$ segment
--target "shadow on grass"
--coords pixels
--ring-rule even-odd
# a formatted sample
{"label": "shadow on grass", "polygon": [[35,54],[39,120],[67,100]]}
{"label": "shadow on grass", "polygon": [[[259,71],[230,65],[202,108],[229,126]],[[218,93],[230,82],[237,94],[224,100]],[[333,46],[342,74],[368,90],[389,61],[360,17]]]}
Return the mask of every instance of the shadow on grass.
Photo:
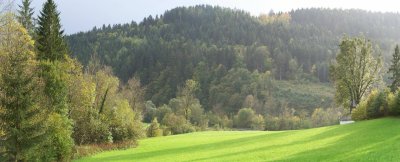
{"label": "shadow on grass", "polygon": [[209,151],[223,149],[229,149],[230,147],[241,146],[248,144],[253,144],[263,139],[274,138],[278,137],[283,138],[286,136],[290,135],[290,131],[288,132],[277,132],[277,133],[257,135],[253,136],[234,139],[230,140],[226,140],[219,142],[210,143],[204,144],[194,145],[186,147],[173,148],[169,149],[153,151],[138,153],[134,153],[127,155],[119,155],[111,156],[104,158],[105,157],[99,158],[93,158],[93,161],[99,161],[126,160],[132,160],[139,161],[154,158],[158,156],[163,156],[178,157],[178,155],[183,154],[193,155],[195,158],[196,152],[205,150]]}
{"label": "shadow on grass", "polygon": [[[363,126],[366,122],[361,123],[355,127],[347,126],[341,127],[336,127],[340,130],[334,133],[336,134],[345,133],[350,133],[333,143],[320,148],[303,151],[287,157],[279,161],[299,161],[300,158],[303,161],[399,161],[400,155],[399,153],[400,149],[400,134],[396,131],[400,129],[398,122],[399,119],[393,118],[392,124],[390,123],[385,123],[381,120],[367,126]],[[310,140],[318,140],[330,134],[328,133],[322,133],[317,136],[312,137]]]}
{"label": "shadow on grass", "polygon": [[[310,130],[294,131],[278,132],[270,134],[264,134],[204,144],[193,145],[191,146],[144,152],[136,153],[134,151],[128,155],[118,155],[100,158],[93,158],[94,161],[132,160],[136,161],[151,160],[153,157],[159,159],[163,157],[173,158],[177,161],[187,160],[194,161],[218,161],[230,159],[242,158],[247,155],[252,157],[259,156],[259,159],[265,161],[320,161],[363,161],[367,160],[378,161],[397,161],[400,157],[400,144],[396,141],[400,141],[400,134],[396,130],[400,130],[399,119],[391,119],[389,120],[377,120],[372,123],[366,122],[361,122],[356,125],[346,125],[323,128],[319,130],[314,129]],[[210,152],[210,157],[197,157],[198,153],[205,150]],[[245,148],[248,146],[252,148],[244,151],[232,149],[241,147]],[[290,149],[297,149],[297,147],[301,148],[300,152],[292,153]],[[180,155],[188,156],[193,159],[179,159]],[[235,152],[221,153],[220,150],[227,150],[230,149]],[[277,157],[270,156],[271,152],[280,153]],[[393,152],[389,155],[384,156],[384,152]],[[271,140],[278,144],[267,143]],[[258,144],[264,140],[266,144]],[[312,148],[305,148],[308,146],[312,146]]]}
{"label": "shadow on grass", "polygon": [[[378,121],[371,125],[365,126],[361,123],[355,127],[351,125],[347,125],[332,127],[327,130],[304,139],[285,144],[278,145],[266,146],[248,150],[204,158],[195,159],[194,161],[207,161],[228,158],[233,160],[235,156],[259,152],[262,156],[262,152],[275,151],[296,145],[305,146],[308,144],[322,142],[330,138],[338,137],[338,139],[333,142],[329,142],[321,147],[312,149],[304,148],[304,151],[291,155],[288,151],[286,157],[273,159],[273,156],[269,159],[259,159],[266,161],[272,160],[275,161],[325,161],[329,160],[342,161],[363,161],[367,160],[378,161],[398,161],[400,157],[398,153],[400,149],[400,134],[393,130],[400,128],[398,121],[391,124],[382,125],[385,124]],[[397,151],[397,153],[389,154],[384,154],[392,151]],[[365,133],[369,131],[369,135]]]}
{"label": "shadow on grass", "polygon": [[[234,156],[241,155],[258,152],[262,152],[275,151],[275,152],[280,149],[291,146],[299,145],[303,145],[307,143],[313,142],[317,141],[313,138],[320,138],[317,140],[324,140],[332,137],[328,135],[333,133],[337,130],[334,128],[329,128],[328,130],[323,133],[317,134],[315,136],[297,140],[289,143],[274,145],[264,146],[244,151],[232,152],[232,153],[215,156],[210,156],[212,157],[194,159],[193,161],[207,161],[219,159],[230,158],[235,159]],[[272,160],[275,161],[276,159],[271,158],[269,159],[259,159],[264,161],[268,161]],[[289,132],[292,133],[297,133],[295,132]],[[307,131],[309,130],[304,130]]]}

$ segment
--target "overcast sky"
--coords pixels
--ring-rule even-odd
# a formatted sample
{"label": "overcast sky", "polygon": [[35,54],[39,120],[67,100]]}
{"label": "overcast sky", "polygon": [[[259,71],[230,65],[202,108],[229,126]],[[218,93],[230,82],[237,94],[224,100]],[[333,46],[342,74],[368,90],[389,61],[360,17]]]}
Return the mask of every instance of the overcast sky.
{"label": "overcast sky", "polygon": [[[71,34],[81,31],[86,31],[91,29],[95,26],[100,26],[103,24],[114,24],[131,22],[132,20],[139,22],[145,17],[152,15],[154,16],[162,14],[167,10],[180,6],[192,6],[198,4],[204,4],[217,5],[232,8],[241,9],[249,12],[253,15],[258,15],[261,13],[268,13],[271,9],[277,12],[280,11],[288,11],[299,8],[321,7],[326,8],[340,8],[344,9],[357,8],[371,11],[392,12],[399,12],[400,8],[396,1],[388,0],[54,0],[58,5],[58,9],[61,13],[61,19],[63,27],[67,34]],[[37,14],[46,0],[33,0],[32,5],[35,9]],[[16,0],[17,2],[22,0]]]}

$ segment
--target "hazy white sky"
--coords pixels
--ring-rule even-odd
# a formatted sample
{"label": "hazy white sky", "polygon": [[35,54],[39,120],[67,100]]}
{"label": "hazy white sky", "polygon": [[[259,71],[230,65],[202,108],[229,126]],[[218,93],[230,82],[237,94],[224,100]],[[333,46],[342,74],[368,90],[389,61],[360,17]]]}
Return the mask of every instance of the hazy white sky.
{"label": "hazy white sky", "polygon": [[[133,20],[139,22],[145,17],[150,15],[163,14],[167,10],[180,6],[190,6],[198,4],[204,4],[217,5],[232,8],[241,9],[249,12],[253,15],[258,15],[261,13],[268,13],[271,9],[277,12],[280,11],[288,11],[299,8],[321,7],[326,8],[338,8],[347,9],[354,8],[372,11],[391,12],[400,12],[400,3],[393,0],[54,0],[58,5],[58,9],[61,13],[61,22],[67,34],[75,33],[81,31],[86,31],[91,29],[95,26],[100,26],[103,24],[109,24],[126,23]],[[38,14],[45,0],[33,0],[32,5],[35,9]],[[22,0],[16,0],[17,2]]]}

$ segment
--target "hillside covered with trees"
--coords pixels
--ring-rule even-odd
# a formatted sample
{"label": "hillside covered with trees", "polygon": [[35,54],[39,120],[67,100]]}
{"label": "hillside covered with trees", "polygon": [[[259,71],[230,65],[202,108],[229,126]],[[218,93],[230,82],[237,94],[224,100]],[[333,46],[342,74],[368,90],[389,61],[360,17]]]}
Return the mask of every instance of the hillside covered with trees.
{"label": "hillside covered with trees", "polygon": [[[140,23],[132,22],[127,24],[107,25],[67,36],[64,33],[56,3],[52,0],[46,0],[37,19],[33,17],[33,10],[30,6],[31,0],[24,0],[17,10],[12,9],[14,1],[0,3],[0,161],[66,161],[106,150],[137,146],[140,138],[163,136],[209,130],[280,130],[309,128],[337,124],[342,117],[352,115],[353,119],[361,120],[400,114],[400,93],[398,89],[400,82],[400,52],[397,46],[392,60],[393,48],[400,38],[400,15],[391,13],[376,13],[357,10],[313,9],[300,9],[285,13],[271,12],[267,15],[253,16],[244,11],[205,5],[190,7],[180,7],[167,11],[163,15],[146,17]],[[389,76],[387,82],[392,82],[390,91],[382,81],[382,74]],[[390,71],[391,76],[382,72]]]}
{"label": "hillside covered with trees", "polygon": [[[211,112],[230,118],[242,108],[251,107],[256,113],[265,116],[281,116],[286,110],[295,115],[311,117],[314,109],[320,107],[325,108],[334,107],[333,91],[329,82],[329,67],[338,52],[340,39],[344,36],[358,36],[363,35],[379,46],[385,60],[389,60],[391,51],[400,38],[400,34],[396,31],[400,26],[400,15],[392,13],[381,13],[358,10],[320,9],[315,8],[294,10],[287,13],[275,13],[271,11],[268,15],[252,16],[244,11],[204,5],[190,7],[180,7],[167,11],[162,15],[145,17],[140,23],[133,22],[127,24],[105,25],[93,28],[91,31],[74,34],[67,37],[72,54],[86,66],[96,62],[113,67],[113,71],[123,82],[132,77],[139,78],[142,85],[146,86],[145,100],[152,101],[156,107],[160,107],[164,104],[171,105],[171,99],[179,96],[179,87],[183,87],[186,81],[191,79],[197,82],[199,87],[194,93],[205,112]],[[300,91],[294,90],[304,85],[316,85]]]}

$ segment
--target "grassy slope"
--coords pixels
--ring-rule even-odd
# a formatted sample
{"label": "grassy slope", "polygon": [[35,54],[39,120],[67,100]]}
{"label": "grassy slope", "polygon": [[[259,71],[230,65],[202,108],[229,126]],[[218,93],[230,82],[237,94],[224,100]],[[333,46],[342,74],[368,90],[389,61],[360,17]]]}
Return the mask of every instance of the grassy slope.
{"label": "grassy slope", "polygon": [[275,88],[272,92],[273,96],[277,99],[282,102],[287,102],[289,107],[299,109],[307,109],[312,112],[316,108],[321,107],[325,108],[330,107],[333,102],[334,94],[335,94],[335,90],[332,86],[328,84],[306,83],[299,83],[288,81],[274,81]]}
{"label": "grassy slope", "polygon": [[78,160],[79,161],[188,161],[276,161],[383,161],[398,161],[400,157],[400,119],[396,118],[387,118],[360,122],[347,125],[341,125],[304,130],[272,132],[252,131],[201,132],[188,134],[146,139],[142,140],[138,148],[116,151],[105,152],[94,156]]}

